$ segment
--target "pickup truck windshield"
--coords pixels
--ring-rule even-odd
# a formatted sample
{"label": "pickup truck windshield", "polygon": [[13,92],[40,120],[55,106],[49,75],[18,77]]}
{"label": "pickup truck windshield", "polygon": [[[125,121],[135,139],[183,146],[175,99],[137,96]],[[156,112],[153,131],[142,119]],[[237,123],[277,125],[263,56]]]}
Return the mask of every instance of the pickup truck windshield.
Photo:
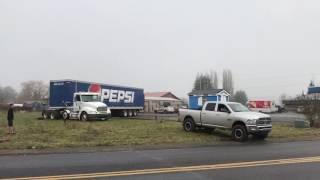
{"label": "pickup truck windshield", "polygon": [[231,109],[235,112],[249,112],[250,110],[246,107],[241,104],[228,104]]}
{"label": "pickup truck windshield", "polygon": [[96,95],[82,95],[81,97],[83,102],[99,102],[100,100],[100,96]]}

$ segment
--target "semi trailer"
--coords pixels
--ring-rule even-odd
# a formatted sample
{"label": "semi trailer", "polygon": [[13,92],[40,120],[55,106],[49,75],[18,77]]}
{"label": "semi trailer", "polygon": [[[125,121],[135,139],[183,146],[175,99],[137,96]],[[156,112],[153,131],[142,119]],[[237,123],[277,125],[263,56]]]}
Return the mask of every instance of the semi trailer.
{"label": "semi trailer", "polygon": [[41,112],[44,119],[50,118],[51,119],[57,119],[61,118],[66,119],[77,119],[81,120],[96,119],[107,119],[113,116],[118,116],[127,117],[136,116],[138,112],[144,108],[144,90],[140,88],[127,87],[107,84],[89,82],[74,80],[54,80],[50,81],[49,96],[49,100],[48,107]]}

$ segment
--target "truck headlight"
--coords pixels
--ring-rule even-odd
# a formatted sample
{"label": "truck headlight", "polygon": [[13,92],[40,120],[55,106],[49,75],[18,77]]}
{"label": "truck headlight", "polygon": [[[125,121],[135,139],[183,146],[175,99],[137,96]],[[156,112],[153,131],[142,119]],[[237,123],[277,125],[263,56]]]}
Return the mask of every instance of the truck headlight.
{"label": "truck headlight", "polygon": [[248,119],[246,123],[249,125],[256,125],[256,120],[254,119],[249,119],[249,121]]}

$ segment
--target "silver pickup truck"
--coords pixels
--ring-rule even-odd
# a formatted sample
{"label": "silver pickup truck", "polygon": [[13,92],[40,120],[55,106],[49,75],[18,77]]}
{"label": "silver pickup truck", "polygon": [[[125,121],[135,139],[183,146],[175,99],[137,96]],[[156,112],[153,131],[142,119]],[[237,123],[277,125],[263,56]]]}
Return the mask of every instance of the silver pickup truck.
{"label": "silver pickup truck", "polygon": [[271,117],[268,115],[251,111],[246,107],[239,103],[231,102],[206,102],[201,110],[179,109],[179,120],[183,123],[183,127],[185,131],[190,132],[194,131],[198,127],[202,127],[214,129],[215,128],[229,129],[232,130],[232,138],[236,141],[242,142],[247,140],[250,133],[255,137],[261,139],[265,139],[272,130]]}

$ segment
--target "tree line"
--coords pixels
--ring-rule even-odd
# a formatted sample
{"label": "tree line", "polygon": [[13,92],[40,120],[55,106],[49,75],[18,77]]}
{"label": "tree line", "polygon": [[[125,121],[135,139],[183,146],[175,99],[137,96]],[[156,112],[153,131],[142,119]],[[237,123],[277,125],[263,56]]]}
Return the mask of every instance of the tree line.
{"label": "tree line", "polygon": [[10,86],[6,86],[4,87],[0,86],[0,104],[9,103],[14,103],[12,102],[19,103],[23,103],[27,101],[42,101],[48,97],[48,84],[47,84],[42,81],[27,81],[22,83],[21,84],[21,89],[19,92],[12,87]]}
{"label": "tree line", "polygon": [[[239,90],[235,91],[234,86],[234,82],[232,70],[226,69],[222,71],[222,84],[221,82],[222,87],[221,88],[227,91],[231,96],[231,101],[233,101],[241,103],[245,105],[247,103],[248,99],[246,92],[243,90]],[[194,82],[193,89],[194,90],[207,90],[220,89],[219,82],[219,77],[217,72],[212,70],[210,72],[198,73]]]}

